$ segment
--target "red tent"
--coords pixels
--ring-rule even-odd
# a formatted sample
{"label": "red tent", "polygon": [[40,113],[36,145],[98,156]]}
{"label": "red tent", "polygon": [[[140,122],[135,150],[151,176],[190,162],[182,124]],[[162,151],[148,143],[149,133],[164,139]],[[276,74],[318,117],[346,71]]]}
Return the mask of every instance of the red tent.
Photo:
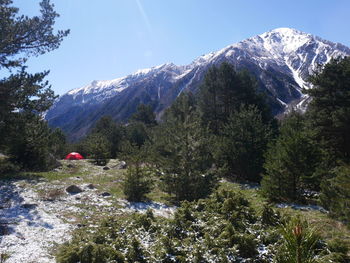
{"label": "red tent", "polygon": [[77,160],[84,159],[83,156],[76,152],[72,152],[70,153],[66,156],[65,160]]}

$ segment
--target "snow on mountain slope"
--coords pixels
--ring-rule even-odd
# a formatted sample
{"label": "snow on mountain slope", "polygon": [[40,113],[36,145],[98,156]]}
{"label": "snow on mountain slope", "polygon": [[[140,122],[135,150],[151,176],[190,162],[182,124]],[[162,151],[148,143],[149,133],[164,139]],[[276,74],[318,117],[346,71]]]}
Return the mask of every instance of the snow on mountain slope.
{"label": "snow on mountain slope", "polygon": [[[331,42],[309,34],[291,28],[279,28],[247,39],[214,52],[201,56],[188,65],[180,66],[169,63],[146,69],[140,70],[128,76],[108,81],[94,81],[90,84],[81,88],[72,90],[61,97],[47,113],[46,117],[50,125],[63,128],[69,134],[74,133],[76,137],[83,136],[95,120],[107,112],[113,116],[115,120],[126,121],[140,102],[151,104],[156,112],[160,113],[171,104],[182,91],[189,90],[196,93],[208,67],[220,64],[225,61],[233,64],[238,70],[247,69],[257,78],[260,90],[268,95],[274,114],[283,112],[290,105],[296,105],[301,108],[305,108],[307,104],[307,97],[301,93],[301,88],[311,88],[307,81],[308,76],[331,59],[335,57],[350,55],[350,49],[343,45]],[[72,127],[71,121],[82,123]],[[94,119],[88,118],[93,113]],[[70,116],[73,112],[75,117]]]}
{"label": "snow on mountain slope", "polygon": [[84,100],[84,95],[94,94],[94,100],[99,101],[107,99],[129,87],[134,83],[147,78],[162,71],[169,71],[171,80],[175,81],[183,77],[197,66],[202,66],[206,64],[211,64],[221,56],[230,57],[234,56],[234,49],[239,49],[248,50],[264,65],[273,60],[282,66],[286,64],[292,73],[295,80],[301,87],[306,85],[301,69],[302,65],[307,60],[309,53],[303,52],[302,47],[315,42],[314,55],[308,69],[308,74],[312,74],[313,71],[317,69],[317,64],[325,64],[333,57],[343,56],[348,54],[349,50],[344,46],[341,50],[335,49],[335,46],[342,46],[339,44],[335,44],[317,37],[294,29],[286,28],[279,28],[229,46],[221,50],[204,55],[196,59],[193,63],[188,66],[177,66],[171,63],[168,63],[146,69],[141,69],[130,75],[112,80],[98,81],[94,81],[90,84],[80,88],[72,90],[67,93],[77,99],[80,94],[82,96],[81,103],[85,103],[90,100]]}
{"label": "snow on mountain slope", "polygon": [[115,79],[111,80],[98,81],[94,80],[90,84],[77,89],[70,90],[67,94],[73,97],[73,99],[77,101],[77,103],[100,102],[109,98],[129,87],[134,83],[141,81],[153,74],[156,74],[162,71],[169,71],[171,79],[175,80],[182,72],[179,67],[171,63],[167,63],[161,65],[150,68],[144,69],[139,70],[132,74],[125,77]]}

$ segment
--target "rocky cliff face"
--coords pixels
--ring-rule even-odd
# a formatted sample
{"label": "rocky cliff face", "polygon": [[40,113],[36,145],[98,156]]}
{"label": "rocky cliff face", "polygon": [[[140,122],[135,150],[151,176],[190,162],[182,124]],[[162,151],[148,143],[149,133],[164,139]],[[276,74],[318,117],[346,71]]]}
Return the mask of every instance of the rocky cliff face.
{"label": "rocky cliff face", "polygon": [[139,103],[151,104],[157,114],[161,114],[176,98],[183,90],[190,90],[195,94],[208,68],[226,61],[234,65],[237,70],[246,69],[252,73],[258,79],[260,91],[266,93],[274,114],[282,113],[292,105],[303,110],[306,106],[308,98],[300,92],[302,88],[311,88],[306,79],[321,65],[326,64],[331,58],[350,55],[350,49],[346,46],[328,41],[312,35],[288,28],[279,28],[242,41],[215,52],[200,57],[193,61],[190,65],[178,66],[171,63],[165,64],[148,69],[140,70],[128,76],[108,81],[93,81],[90,85],[77,89],[72,90],[60,97],[47,113],[46,118],[51,126],[60,127],[68,134],[71,139],[75,140],[86,134],[95,121],[104,115],[110,115],[117,121],[126,121],[136,109]]}

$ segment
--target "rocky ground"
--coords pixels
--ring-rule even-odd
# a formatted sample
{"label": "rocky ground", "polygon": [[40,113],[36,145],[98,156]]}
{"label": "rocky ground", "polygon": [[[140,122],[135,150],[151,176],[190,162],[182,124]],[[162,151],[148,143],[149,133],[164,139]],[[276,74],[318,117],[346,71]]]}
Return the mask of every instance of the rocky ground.
{"label": "rocky ground", "polygon": [[101,218],[110,215],[129,213],[137,211],[144,212],[148,209],[152,209],[155,215],[168,217],[172,215],[175,208],[157,202],[139,203],[130,203],[120,197],[112,191],[120,186],[122,172],[117,166],[114,170],[93,166],[86,161],[74,162],[64,162],[62,167],[53,172],[44,174],[34,179],[8,180],[0,180],[0,254],[2,258],[7,258],[6,263],[48,263],[55,262],[54,254],[58,245],[70,239],[72,231],[77,228],[87,226],[92,227],[99,222]]}

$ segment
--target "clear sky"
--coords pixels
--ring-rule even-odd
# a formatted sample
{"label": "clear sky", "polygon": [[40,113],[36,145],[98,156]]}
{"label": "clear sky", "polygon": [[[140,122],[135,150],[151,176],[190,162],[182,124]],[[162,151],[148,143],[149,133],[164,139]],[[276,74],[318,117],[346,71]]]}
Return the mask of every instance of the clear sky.
{"label": "clear sky", "polygon": [[[69,90],[89,84],[92,80],[107,80],[125,76],[139,69],[151,67],[168,62],[172,62],[178,65],[188,64],[198,56],[220,49],[249,37],[280,27],[289,27],[313,34],[334,42],[339,42],[350,47],[350,0],[344,0],[51,0],[55,5],[55,9],[60,15],[55,25],[56,29],[70,29],[71,33],[62,43],[59,49],[36,58],[32,57],[28,62],[28,70],[33,73],[49,69],[51,74],[47,77],[56,93],[61,95]],[[31,15],[38,14],[40,0],[14,0],[14,5],[20,8],[21,13]]]}

